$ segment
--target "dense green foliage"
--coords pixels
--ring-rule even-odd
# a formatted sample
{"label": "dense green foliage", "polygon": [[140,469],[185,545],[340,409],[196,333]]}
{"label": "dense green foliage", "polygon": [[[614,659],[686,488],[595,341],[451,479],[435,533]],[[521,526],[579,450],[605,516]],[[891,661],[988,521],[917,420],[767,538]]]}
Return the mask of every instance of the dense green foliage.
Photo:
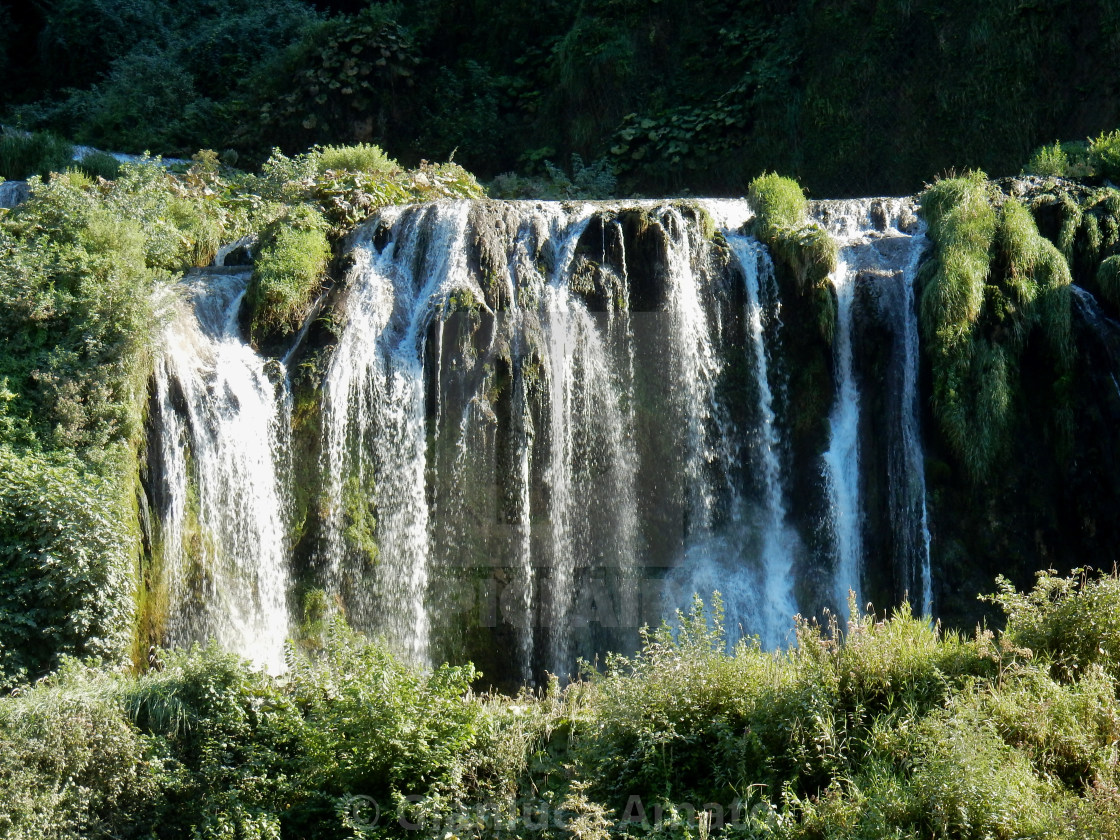
{"label": "dense green foliage", "polygon": [[567,162],[573,153],[613,171],[625,191],[742,194],[751,178],[768,169],[794,174],[817,195],[913,192],[932,173],[969,166],[1012,175],[1037,145],[1058,138],[1096,137],[1120,123],[1120,88],[1104,69],[1120,59],[1120,15],[1111,2],[1063,3],[910,0],[875,4],[738,2],[545,2],[432,0],[408,3],[355,0],[268,0],[264,2],[63,0],[10,8],[11,26],[0,25],[0,62],[11,82],[0,90],[0,120],[9,125],[53,128],[86,143],[127,151],[185,155],[202,145],[260,158],[274,145],[292,153],[313,143],[377,142],[402,161],[451,155],[488,177],[515,170],[523,177],[548,176],[545,162]]}
{"label": "dense green foliage", "polygon": [[64,455],[15,450],[0,444],[0,673],[9,678],[25,678],[46,672],[61,654],[119,656],[130,640],[131,612],[136,590],[132,562],[138,547],[133,542],[128,520],[132,511],[123,507],[113,480]]}
{"label": "dense green foliage", "polygon": [[289,675],[273,680],[214,648],[164,654],[148,672],[137,677],[71,661],[48,680],[0,700],[0,825],[10,837],[202,837],[206,838],[467,837],[639,837],[911,838],[1115,837],[1120,818],[1117,760],[1120,581],[1113,577],[1066,579],[1043,575],[1034,591],[1020,595],[1005,583],[996,599],[1009,615],[1006,633],[979,631],[971,639],[943,632],[904,608],[883,621],[856,612],[846,626],[799,624],[796,647],[771,655],[744,641],[728,649],[718,599],[709,614],[698,604],[675,624],[647,634],[639,654],[614,658],[566,688],[509,698],[472,694],[470,667],[417,672],[337,623],[325,630],[320,654],[291,654]]}
{"label": "dense green foliage", "polygon": [[[939,616],[954,626],[968,626],[984,614],[956,594],[980,589],[999,573],[1023,587],[1041,561],[1059,568],[1076,566],[1083,557],[1104,557],[1117,538],[1112,530],[1116,470],[1111,466],[1117,449],[1106,321],[1091,311],[1098,306],[1113,319],[1118,311],[1113,295],[1115,258],[1120,252],[1120,193],[1115,189],[1046,176],[989,181],[978,173],[938,180],[920,196],[932,249],[916,280],[923,359],[923,380],[928,383],[924,444],[934,563],[940,583]],[[1088,166],[1088,145],[1068,151],[1072,167]]]}

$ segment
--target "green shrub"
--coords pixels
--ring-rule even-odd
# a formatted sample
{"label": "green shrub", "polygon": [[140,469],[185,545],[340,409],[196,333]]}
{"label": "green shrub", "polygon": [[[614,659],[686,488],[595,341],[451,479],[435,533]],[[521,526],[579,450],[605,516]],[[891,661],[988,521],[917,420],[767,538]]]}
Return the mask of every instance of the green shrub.
{"label": "green shrub", "polygon": [[250,317],[250,332],[255,342],[262,342],[269,334],[288,334],[298,329],[310,303],[321,288],[331,254],[324,220],[314,209],[306,205],[297,205],[263,231],[255,260],[252,280],[247,295]]}
{"label": "green shrub", "polygon": [[316,147],[308,154],[315,163],[317,172],[321,175],[329,171],[341,171],[358,172],[370,175],[387,175],[399,170],[399,165],[385,154],[379,146],[366,143],[360,143],[353,145]]}
{"label": "green shrub", "polygon": [[919,726],[916,740],[923,745],[915,762],[914,780],[922,817],[919,825],[924,836],[948,837],[1003,838],[1052,836],[1060,823],[1068,800],[1050,778],[1035,772],[1028,757],[1005,741],[990,721],[974,711],[966,696],[962,702],[951,704],[948,712],[928,718]]}
{"label": "green shrub", "polygon": [[1109,778],[1112,772],[1111,757],[1113,746],[1120,737],[1120,719],[1116,717],[1117,707],[1114,682],[1102,668],[1093,664],[1066,686],[1035,668],[1020,667],[1007,675],[998,689],[979,692],[974,699],[976,715],[984,720],[991,720],[1002,739],[1028,756],[1039,775],[1055,777],[1070,789],[1077,790],[1098,779]]}
{"label": "green shrub", "polygon": [[153,740],[156,791],[132,828],[137,836],[157,835],[169,838],[238,838],[244,840],[276,840],[283,815],[307,796],[294,785],[302,768],[302,723],[294,703],[269,678],[244,661],[211,643],[205,648],[161,653],[158,669],[127,682],[116,690],[116,701],[137,728]]}
{"label": "green shrub", "polygon": [[1112,575],[1069,577],[1061,578],[1050,572],[1040,572],[1035,587],[1027,594],[1020,593],[1003,577],[998,578],[998,593],[989,599],[1000,605],[1007,617],[1006,636],[1014,645],[1031,650],[1051,664],[1055,677],[1068,681],[1085,672],[1092,664],[1098,664],[1109,672],[1115,680],[1120,673],[1120,579]]}
{"label": "green shrub", "polygon": [[8,257],[0,262],[0,326],[8,339],[0,360],[0,376],[8,377],[10,389],[18,395],[12,409],[27,417],[40,438],[56,445],[95,453],[120,439],[131,439],[140,432],[142,404],[138,397],[147,374],[141,365],[156,324],[151,293],[162,272],[180,272],[192,263],[192,243],[178,226],[202,215],[204,204],[174,194],[166,173],[152,165],[130,166],[104,191],[76,169],[35,184],[31,199],[4,217]]}
{"label": "green shrub", "polygon": [[126,654],[130,639],[135,583],[132,578],[133,557],[138,549],[116,485],[79,464],[74,457],[44,455],[33,451],[18,451],[0,444],[0,679],[40,676],[56,665],[61,655],[100,656],[118,661]]}
{"label": "green shrub", "polygon": [[1120,181],[1120,129],[1111,132],[1105,133],[1090,141],[1089,152],[1090,158],[1102,176],[1115,181]]}
{"label": "green shrub", "polygon": [[129,723],[113,699],[114,679],[99,670],[85,668],[70,662],[58,673],[31,689],[0,699],[0,834],[12,838],[76,838],[120,836],[119,829],[137,819],[155,791],[154,773],[147,759],[148,745]]}
{"label": "green shrub", "polygon": [[1051,146],[1043,145],[1033,152],[1024,170],[1028,174],[1043,176],[1050,176],[1065,177],[1070,167],[1070,160],[1068,154],[1063,150],[1062,145],[1058,140]]}
{"label": "green shrub", "polygon": [[748,197],[755,214],[756,225],[761,234],[760,238],[767,239],[773,236],[779,229],[799,227],[806,219],[808,208],[807,201],[800,186],[792,179],[772,173],[757,177],[750,183]]}
{"label": "green shrub", "polygon": [[290,663],[290,693],[305,720],[301,774],[305,786],[318,793],[308,800],[301,813],[289,816],[294,824],[315,820],[317,810],[333,803],[323,795],[362,794],[383,803],[394,803],[396,797],[427,792],[431,787],[454,782],[466,752],[474,745],[482,709],[469,690],[476,675],[472,667],[440,667],[427,674],[395,658],[382,643],[369,641],[336,620],[328,630],[325,653],[317,657],[292,656]]}
{"label": "green shrub", "polygon": [[613,197],[618,183],[609,159],[601,158],[585,165],[581,156],[574,153],[571,157],[570,175],[561,168],[546,160],[543,165],[551,183],[548,195],[540,197],[570,199],[605,199]]}
{"label": "green shrub", "polygon": [[102,178],[106,180],[114,180],[119,176],[121,169],[121,164],[113,155],[106,152],[96,151],[82,157],[76,164],[76,168],[92,178]]}
{"label": "green shrub", "polygon": [[30,134],[3,133],[0,137],[0,177],[10,180],[22,180],[34,175],[46,175],[52,172],[61,172],[73,165],[73,145],[48,132],[38,132]]}

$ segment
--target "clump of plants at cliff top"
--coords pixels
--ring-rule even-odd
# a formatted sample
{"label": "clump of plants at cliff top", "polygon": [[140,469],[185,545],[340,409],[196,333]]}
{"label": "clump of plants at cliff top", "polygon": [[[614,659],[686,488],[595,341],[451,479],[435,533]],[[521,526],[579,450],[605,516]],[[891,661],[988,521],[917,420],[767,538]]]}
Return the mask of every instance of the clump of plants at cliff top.
{"label": "clump of plants at cliff top", "polygon": [[1090,178],[1101,177],[1113,181],[1120,181],[1120,129],[1109,132],[1103,132],[1095,138],[1084,141],[1056,141],[1051,145],[1043,145],[1034,151],[1024,169],[1027,174],[1073,178]]}
{"label": "clump of plants at cliff top", "polygon": [[1001,195],[981,173],[976,172],[939,181],[922,194],[921,211],[928,223],[935,251],[919,276],[921,332],[933,373],[932,406],[941,431],[964,469],[977,481],[987,475],[1006,451],[1020,396],[1020,363],[1029,341],[1038,334],[1051,367],[1052,380],[1036,387],[1050,387],[1058,440],[1072,431],[1066,390],[1072,354],[1070,331],[1070,268],[1057,247],[1040,234],[1030,211],[1015,199]]}
{"label": "clump of plants at cliff top", "polygon": [[295,204],[264,228],[258,243],[251,281],[246,298],[250,313],[250,334],[255,344],[260,345],[270,332],[286,333],[298,329],[310,303],[322,288],[331,251],[326,232],[327,224],[318,211],[306,204]]}
{"label": "clump of plants at cliff top", "polygon": [[470,174],[453,164],[427,164],[405,171],[374,146],[317,148],[292,158],[275,153],[257,175],[224,168],[213,151],[199,152],[189,164],[173,172],[155,159],[120,165],[98,162],[96,178],[69,162],[70,146],[56,173],[30,177],[30,198],[14,210],[0,210],[0,539],[3,595],[0,599],[0,682],[37,677],[53,668],[61,654],[125,656],[135,610],[141,540],[136,481],[153,350],[180,276],[191,267],[210,264],[222,244],[256,232],[260,246],[250,321],[259,333],[282,334],[297,330],[323,278],[331,242],[385,203],[443,197],[477,197],[482,191]]}
{"label": "clump of plants at cliff top", "polygon": [[337,622],[322,630],[322,645],[315,654],[291,653],[287,675],[275,680],[215,647],[159,654],[146,674],[133,675],[71,660],[47,680],[0,699],[0,830],[7,836],[165,838],[518,837],[564,838],[742,836],[792,839],[884,837],[1120,837],[1120,773],[1114,753],[1119,734],[1120,580],[1086,575],[1063,580],[1044,573],[1034,591],[1020,595],[1003,581],[996,597],[1008,618],[1005,632],[979,631],[971,638],[943,632],[904,607],[888,618],[854,612],[846,625],[799,623],[792,647],[772,654],[745,640],[729,647],[718,597],[647,634],[638,654],[610,657],[601,672],[587,667],[578,682],[505,698],[471,691],[478,676],[469,666],[417,671]]}
{"label": "clump of plants at cliff top", "polygon": [[824,228],[808,219],[808,203],[800,186],[794,180],[775,174],[767,174],[755,178],[750,185],[748,197],[756,215],[750,223],[752,235],[767,244],[777,262],[787,267],[795,280],[797,291],[812,300],[818,329],[825,341],[831,343],[836,321],[836,304],[829,276],[836,267],[838,252],[837,244]]}

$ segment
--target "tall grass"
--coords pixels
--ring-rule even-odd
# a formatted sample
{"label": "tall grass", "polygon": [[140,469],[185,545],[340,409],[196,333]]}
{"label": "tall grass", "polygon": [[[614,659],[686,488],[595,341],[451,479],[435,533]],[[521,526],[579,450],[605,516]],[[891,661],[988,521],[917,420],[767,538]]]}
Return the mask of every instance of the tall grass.
{"label": "tall grass", "polygon": [[34,175],[46,175],[52,172],[62,172],[73,165],[73,146],[55,135],[47,132],[38,132],[31,134],[9,133],[0,134],[0,178],[11,180],[22,180]]}

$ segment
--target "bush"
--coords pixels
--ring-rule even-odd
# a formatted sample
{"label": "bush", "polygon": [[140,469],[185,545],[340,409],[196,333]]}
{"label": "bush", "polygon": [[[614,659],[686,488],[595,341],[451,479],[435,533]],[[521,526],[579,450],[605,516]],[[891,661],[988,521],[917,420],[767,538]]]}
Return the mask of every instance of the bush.
{"label": "bush", "polygon": [[301,774],[306,788],[317,793],[308,800],[301,813],[289,816],[293,823],[314,825],[318,809],[335,805],[323,795],[341,797],[354,793],[373,798],[384,805],[411,794],[422,795],[434,786],[455,785],[465,754],[474,745],[482,707],[470,693],[470,684],[477,676],[472,667],[441,667],[427,674],[395,658],[382,643],[368,641],[337,621],[328,630],[325,653],[312,659],[293,655],[289,680],[292,698],[304,716],[306,730]]}
{"label": "bush", "polygon": [[309,156],[314,161],[317,172],[321,175],[329,171],[341,171],[358,172],[374,176],[390,174],[400,170],[399,165],[385,154],[379,146],[365,143],[360,143],[349,146],[331,146],[317,147],[310,152]]}
{"label": "bush", "polygon": [[1057,678],[1068,681],[1085,672],[1093,664],[1101,665],[1115,680],[1120,676],[1120,579],[1113,575],[1092,576],[1088,571],[1077,577],[1059,578],[1052,572],[1040,572],[1035,586],[1030,593],[1021,594],[1003,577],[998,578],[998,593],[988,599],[1000,605],[1007,616],[1006,636],[1014,645],[1034,651],[1035,655],[1044,657]]}
{"label": "bush", "polygon": [[34,175],[46,175],[52,172],[61,172],[73,165],[73,146],[60,138],[47,132],[39,132],[31,134],[5,133],[0,136],[0,178],[11,180],[22,180]]}
{"label": "bush", "polygon": [[1070,161],[1068,154],[1064,151],[1060,142],[1056,141],[1052,146],[1041,146],[1033,152],[1024,170],[1028,174],[1043,176],[1051,176],[1064,177],[1069,169]]}
{"label": "bush", "polygon": [[130,640],[135,583],[132,577],[133,559],[138,548],[117,486],[70,458],[16,450],[0,444],[0,637],[0,680],[41,676],[56,665],[62,655],[123,658]]}
{"label": "bush", "polygon": [[246,299],[249,308],[250,333],[257,344],[274,335],[286,335],[298,329],[309,304],[321,287],[331,254],[326,234],[326,223],[314,209],[306,205],[296,205],[262,232],[251,281]]}
{"label": "bush", "polygon": [[136,727],[153,740],[155,792],[132,828],[136,836],[157,835],[168,838],[238,838],[242,840],[277,840],[282,816],[307,795],[296,786],[303,750],[301,717],[292,702],[266,675],[211,643],[208,647],[161,654],[158,668],[117,688],[116,701]]}
{"label": "bush", "polygon": [[1101,175],[1113,181],[1120,181],[1120,129],[1111,132],[1105,133],[1090,141],[1089,155]]}
{"label": "bush", "polygon": [[8,340],[0,357],[0,371],[17,397],[11,409],[26,417],[39,437],[57,446],[95,453],[116,441],[133,438],[140,432],[142,403],[138,399],[146,375],[141,363],[156,324],[151,293],[162,272],[180,272],[194,262],[197,240],[184,234],[208,215],[206,202],[177,195],[166,173],[153,165],[125,166],[120,177],[104,190],[76,169],[35,185],[31,199],[5,216],[7,257],[0,262],[0,327]]}
{"label": "bush", "polygon": [[0,699],[0,835],[13,838],[75,838],[119,836],[119,829],[137,819],[155,790],[155,780],[147,757],[148,745],[121,712],[113,697],[115,680],[100,670],[88,669],[71,662],[48,680],[27,691]]}

